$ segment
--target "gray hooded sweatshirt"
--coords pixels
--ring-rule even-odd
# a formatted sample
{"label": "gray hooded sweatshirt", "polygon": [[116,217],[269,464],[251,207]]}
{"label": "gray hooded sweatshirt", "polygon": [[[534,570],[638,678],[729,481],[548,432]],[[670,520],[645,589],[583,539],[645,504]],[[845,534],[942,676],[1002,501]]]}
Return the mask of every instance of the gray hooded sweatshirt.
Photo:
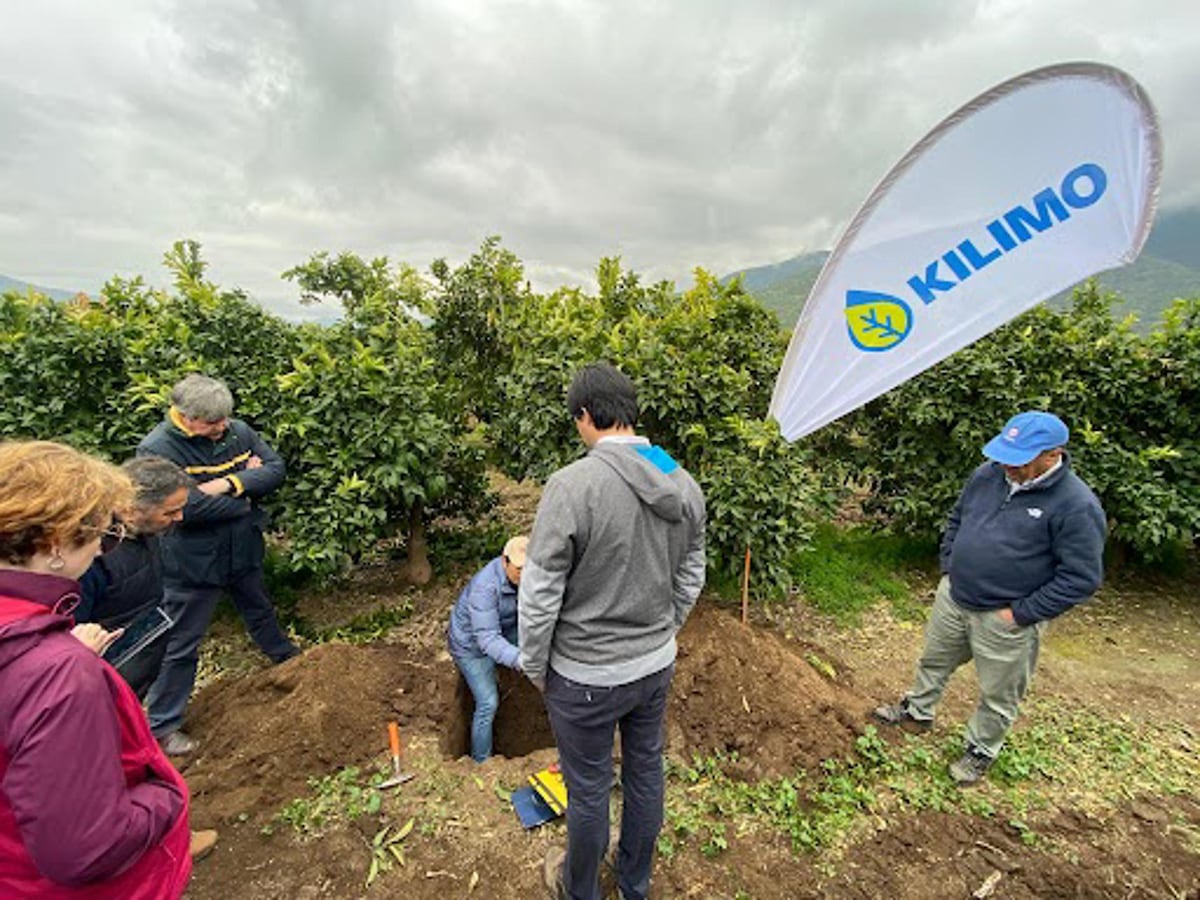
{"label": "gray hooded sweatshirt", "polygon": [[589,686],[613,686],[629,683],[668,667],[675,659],[675,638],[705,583],[705,503],[697,483],[664,451],[641,438],[604,438],[583,458],[551,475],[541,498],[520,584],[518,610],[520,666],[529,678],[541,682],[549,666],[564,677]]}

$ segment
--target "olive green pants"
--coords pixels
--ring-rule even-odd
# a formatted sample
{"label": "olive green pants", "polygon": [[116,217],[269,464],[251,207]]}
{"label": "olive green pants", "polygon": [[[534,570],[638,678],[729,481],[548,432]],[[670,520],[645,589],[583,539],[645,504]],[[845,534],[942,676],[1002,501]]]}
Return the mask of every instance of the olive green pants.
{"label": "olive green pants", "polygon": [[979,611],[963,608],[951,599],[949,576],[943,577],[937,589],[933,610],[925,631],[924,648],[917,665],[914,686],[904,697],[909,712],[916,719],[931,720],[949,677],[964,663],[974,659],[980,690],[980,702],[967,727],[968,745],[993,759],[1000,752],[1006,735],[1016,718],[1036,665],[1044,622],[1029,627],[1006,623],[997,611]]}

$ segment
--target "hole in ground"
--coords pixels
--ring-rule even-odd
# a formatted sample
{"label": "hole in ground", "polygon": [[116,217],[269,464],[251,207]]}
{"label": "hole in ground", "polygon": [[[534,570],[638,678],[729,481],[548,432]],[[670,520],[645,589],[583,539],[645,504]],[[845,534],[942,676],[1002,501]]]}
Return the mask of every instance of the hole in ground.
{"label": "hole in ground", "polygon": [[[521,757],[540,749],[555,746],[554,738],[541,694],[522,674],[506,668],[497,668],[500,701],[493,727],[493,754],[510,758]],[[456,758],[469,755],[471,722],[474,710],[474,699],[464,679],[459,672],[454,693],[453,705],[442,740],[442,751],[447,757]]]}

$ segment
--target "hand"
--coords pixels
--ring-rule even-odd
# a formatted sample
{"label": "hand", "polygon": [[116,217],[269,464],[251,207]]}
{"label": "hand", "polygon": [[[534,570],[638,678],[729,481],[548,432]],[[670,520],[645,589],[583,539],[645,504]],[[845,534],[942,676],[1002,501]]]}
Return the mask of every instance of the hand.
{"label": "hand", "polygon": [[260,468],[264,465],[262,459],[256,455],[252,455],[246,463],[246,469],[255,469]]}
{"label": "hand", "polygon": [[221,477],[203,483],[198,486],[199,491],[209,496],[218,496],[230,493],[232,489],[232,485],[228,478]]}
{"label": "hand", "polygon": [[997,610],[997,616],[1004,622],[1011,627],[1016,625],[1014,614],[1011,608],[1004,608]]}
{"label": "hand", "polygon": [[545,689],[545,677],[537,678],[531,677],[529,679],[534,686],[540,693],[544,693]]}
{"label": "hand", "polygon": [[110,631],[105,630],[99,623],[81,623],[73,627],[70,634],[99,656],[106,651],[108,647],[124,633],[124,629],[120,628]]}

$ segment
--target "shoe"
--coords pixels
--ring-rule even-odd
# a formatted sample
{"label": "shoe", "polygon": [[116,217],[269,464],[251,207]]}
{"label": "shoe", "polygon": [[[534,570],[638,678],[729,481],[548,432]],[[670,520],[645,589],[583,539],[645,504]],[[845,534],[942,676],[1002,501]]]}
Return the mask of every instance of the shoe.
{"label": "shoe", "polygon": [[293,645],[290,650],[287,651],[282,655],[271,660],[274,665],[279,665],[301,654],[301,650],[297,647]]}
{"label": "shoe", "polygon": [[193,861],[201,860],[211,853],[218,841],[218,832],[214,830],[190,831],[189,854]]}
{"label": "shoe", "polygon": [[568,900],[568,894],[565,886],[564,873],[564,866],[566,854],[565,847],[555,845],[548,848],[544,858],[543,867],[543,882],[552,900]]}
{"label": "shoe", "polygon": [[[555,900],[569,897],[565,886],[564,867],[566,854],[565,847],[553,846],[547,850],[543,865],[543,881],[551,897]],[[619,839],[619,830],[615,828],[610,831],[610,838],[608,848],[601,862],[599,873],[599,884],[601,896],[606,898],[611,896],[618,890],[617,858]]]}
{"label": "shoe", "polygon": [[192,754],[195,750],[197,745],[196,741],[181,731],[174,731],[157,740],[164,753],[169,756],[184,756]]}
{"label": "shoe", "polygon": [[601,862],[599,873],[599,883],[601,896],[606,898],[612,896],[617,892],[618,886],[617,858],[620,832],[618,828],[611,828],[608,848]]}
{"label": "shoe", "polygon": [[926,732],[932,729],[933,723],[932,719],[917,719],[911,713],[906,703],[903,701],[899,703],[880,706],[871,712],[871,718],[882,724],[912,732]]}
{"label": "shoe", "polygon": [[995,760],[970,746],[963,756],[949,765],[949,774],[957,786],[962,787],[972,785],[981,780]]}

